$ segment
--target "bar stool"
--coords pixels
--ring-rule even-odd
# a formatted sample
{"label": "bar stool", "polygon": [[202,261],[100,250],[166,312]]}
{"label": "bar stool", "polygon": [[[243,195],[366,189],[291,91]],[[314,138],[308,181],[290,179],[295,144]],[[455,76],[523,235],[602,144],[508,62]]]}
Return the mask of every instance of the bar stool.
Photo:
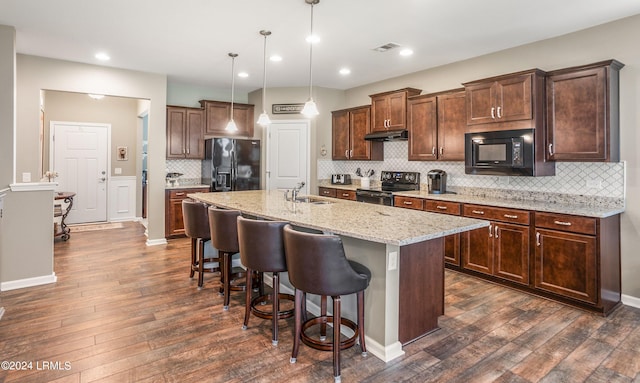
{"label": "bar stool", "polygon": [[182,203],[183,218],[186,236],[191,239],[191,257],[190,278],[193,278],[195,272],[198,272],[198,290],[203,289],[203,276],[205,272],[220,272],[220,259],[216,257],[205,258],[205,242],[210,240],[210,235],[209,220],[207,212],[207,207],[205,204],[188,199],[184,199]]}
{"label": "bar stool", "polygon": [[[252,289],[245,289],[246,299],[243,330],[247,330],[250,314],[251,313],[260,318],[272,320],[272,343],[275,347],[278,343],[278,320],[293,317],[294,309],[280,310],[280,299],[286,299],[294,302],[294,296],[289,294],[283,294],[279,292],[279,273],[287,271],[282,230],[287,223],[283,221],[270,221],[247,219],[240,216],[237,220],[240,257],[242,264],[247,268],[245,286],[250,286],[252,282],[252,276],[254,272],[260,273],[259,295],[252,299]],[[265,272],[272,272],[273,294],[264,294],[264,287],[262,275]],[[264,305],[271,300],[271,311],[262,310],[257,306]]]}
{"label": "bar stool", "polygon": [[[340,350],[354,346],[357,337],[360,343],[362,355],[366,355],[364,332],[364,292],[371,279],[371,273],[368,268],[356,262],[347,260],[341,238],[334,235],[314,234],[297,231],[287,224],[283,230],[286,258],[290,282],[296,288],[295,299],[295,331],[291,362],[296,363],[300,339],[309,347],[325,351],[333,350],[333,364],[334,380],[340,382]],[[320,317],[307,320],[303,323],[303,312],[305,293],[317,294],[324,297],[331,296],[333,301],[333,316],[327,316],[325,311]],[[341,317],[341,296],[355,293],[357,297],[357,324],[350,320]],[[332,342],[321,339],[315,339],[307,336],[306,330],[315,325],[321,325],[321,334],[326,323],[334,323]],[[354,336],[340,342],[340,330],[342,324],[354,331]]]}
{"label": "bar stool", "polygon": [[218,251],[218,256],[221,260],[222,277],[224,300],[223,310],[228,310],[230,299],[230,291],[244,291],[245,285],[232,285],[232,281],[244,275],[240,273],[232,274],[232,258],[233,254],[239,253],[237,226],[237,218],[241,215],[240,211],[220,209],[213,207],[209,207],[208,212],[211,242]]}

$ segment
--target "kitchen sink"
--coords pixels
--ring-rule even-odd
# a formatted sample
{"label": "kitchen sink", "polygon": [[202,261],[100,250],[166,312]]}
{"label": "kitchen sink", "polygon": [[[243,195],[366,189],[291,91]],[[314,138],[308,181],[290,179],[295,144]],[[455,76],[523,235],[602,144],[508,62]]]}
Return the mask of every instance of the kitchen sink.
{"label": "kitchen sink", "polygon": [[303,197],[297,197],[294,202],[306,203],[319,205],[324,204],[330,204],[333,202],[325,200],[307,196]]}

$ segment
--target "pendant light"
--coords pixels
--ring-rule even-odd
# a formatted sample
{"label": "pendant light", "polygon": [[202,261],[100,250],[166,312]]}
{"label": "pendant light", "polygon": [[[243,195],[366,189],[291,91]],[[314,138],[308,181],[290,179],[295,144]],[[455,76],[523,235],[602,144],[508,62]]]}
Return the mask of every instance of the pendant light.
{"label": "pendant light", "polygon": [[234,112],[234,92],[235,78],[235,74],[234,70],[235,58],[239,55],[235,53],[228,53],[228,55],[232,60],[232,79],[231,96],[230,119],[224,131],[231,132],[237,132],[238,130],[233,118]]}
{"label": "pendant light", "polygon": [[260,115],[256,123],[263,127],[267,127],[271,122],[269,117],[266,111],[266,81],[267,59],[267,37],[272,33],[267,30],[262,30],[259,32],[264,38],[264,64],[263,77],[262,100],[263,111]]}
{"label": "pendant light", "polygon": [[[313,100],[312,93],[312,55],[313,41],[310,41],[309,44],[309,58],[309,98],[305,104],[301,112],[305,117],[310,118],[317,116],[319,113],[316,104]],[[314,5],[319,3],[320,0],[304,0],[307,4],[311,5],[311,30],[310,37],[313,38],[313,9]]]}

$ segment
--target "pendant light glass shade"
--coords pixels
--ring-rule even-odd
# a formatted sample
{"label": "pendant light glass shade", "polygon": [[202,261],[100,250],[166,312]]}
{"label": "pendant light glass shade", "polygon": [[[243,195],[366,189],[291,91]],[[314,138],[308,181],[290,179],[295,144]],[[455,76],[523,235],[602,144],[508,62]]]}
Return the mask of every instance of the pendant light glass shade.
{"label": "pendant light glass shade", "polygon": [[234,53],[227,54],[232,58],[232,79],[231,96],[230,119],[224,131],[231,132],[237,132],[238,130],[237,126],[233,119],[234,111],[234,96],[235,74],[235,68],[234,66],[235,62],[235,58],[239,55]]}
{"label": "pendant light glass shade", "polygon": [[[310,41],[309,57],[309,97],[303,108],[301,112],[305,117],[310,118],[317,116],[319,113],[317,106],[313,99],[312,94],[312,67],[313,47],[313,43],[314,42]],[[305,3],[311,5],[311,9],[310,36],[314,36],[313,33],[313,9],[314,5],[319,3],[320,0],[305,0]]]}
{"label": "pendant light glass shade", "polygon": [[257,119],[257,124],[263,127],[267,127],[267,126],[272,123],[266,111],[266,80],[267,58],[267,38],[272,32],[265,30],[261,30],[260,33],[264,38],[264,64],[263,77],[262,100],[263,112],[259,116],[258,121]]}

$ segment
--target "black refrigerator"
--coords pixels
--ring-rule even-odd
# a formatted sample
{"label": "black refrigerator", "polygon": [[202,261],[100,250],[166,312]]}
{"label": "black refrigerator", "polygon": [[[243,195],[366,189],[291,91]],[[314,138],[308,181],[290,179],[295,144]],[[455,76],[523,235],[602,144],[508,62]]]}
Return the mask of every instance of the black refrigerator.
{"label": "black refrigerator", "polygon": [[261,178],[261,155],[260,140],[248,139],[218,138],[205,139],[205,158],[202,162],[202,183],[209,186],[211,192],[246,190],[259,190]]}

